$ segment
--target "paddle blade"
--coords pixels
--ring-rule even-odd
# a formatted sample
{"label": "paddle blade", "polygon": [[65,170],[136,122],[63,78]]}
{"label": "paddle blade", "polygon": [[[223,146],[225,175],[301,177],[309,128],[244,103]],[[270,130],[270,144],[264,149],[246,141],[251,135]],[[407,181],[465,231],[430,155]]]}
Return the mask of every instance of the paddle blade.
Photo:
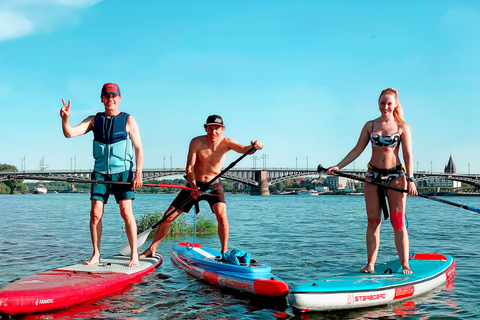
{"label": "paddle blade", "polygon": [[[152,228],[149,228],[137,236],[137,249],[141,248],[147,239],[149,235],[152,230]],[[130,245],[128,241],[127,242],[123,244],[119,250],[120,254],[124,255],[125,256],[130,256],[131,252]]]}

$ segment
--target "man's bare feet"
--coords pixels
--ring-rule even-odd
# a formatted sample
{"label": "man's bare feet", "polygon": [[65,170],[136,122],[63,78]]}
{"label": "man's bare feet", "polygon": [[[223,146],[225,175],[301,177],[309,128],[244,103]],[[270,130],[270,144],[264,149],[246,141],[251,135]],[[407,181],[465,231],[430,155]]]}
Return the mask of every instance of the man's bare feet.
{"label": "man's bare feet", "polygon": [[149,248],[147,249],[143,252],[143,253],[139,255],[139,258],[141,258],[154,257],[155,253],[156,252],[151,250],[153,249]]}
{"label": "man's bare feet", "polygon": [[407,266],[403,266],[402,269],[402,274],[413,274],[413,271]]}
{"label": "man's bare feet", "polygon": [[101,257],[93,255],[95,256],[93,256],[88,260],[83,262],[84,265],[91,265],[100,263],[100,258]]}
{"label": "man's bare feet", "polygon": [[360,270],[360,272],[365,273],[375,273],[374,268],[375,267],[373,267],[369,264],[368,263],[365,267]]}
{"label": "man's bare feet", "polygon": [[134,257],[133,256],[128,266],[129,267],[139,267],[140,265],[138,258]]}

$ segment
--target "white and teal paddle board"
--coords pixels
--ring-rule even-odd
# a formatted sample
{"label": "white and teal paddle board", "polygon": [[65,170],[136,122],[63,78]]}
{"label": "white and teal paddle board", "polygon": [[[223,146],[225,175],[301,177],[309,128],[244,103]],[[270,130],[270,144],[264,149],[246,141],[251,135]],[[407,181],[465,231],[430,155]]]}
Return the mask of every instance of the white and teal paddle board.
{"label": "white and teal paddle board", "polygon": [[406,300],[425,293],[445,283],[454,277],[456,263],[452,256],[432,253],[433,254],[418,254],[412,255],[409,264],[413,274],[402,274],[402,268],[398,259],[390,262],[375,266],[376,273],[368,273],[354,272],[328,277],[303,284],[292,289],[288,296],[288,301],[293,308],[301,312],[337,310],[370,307]]}

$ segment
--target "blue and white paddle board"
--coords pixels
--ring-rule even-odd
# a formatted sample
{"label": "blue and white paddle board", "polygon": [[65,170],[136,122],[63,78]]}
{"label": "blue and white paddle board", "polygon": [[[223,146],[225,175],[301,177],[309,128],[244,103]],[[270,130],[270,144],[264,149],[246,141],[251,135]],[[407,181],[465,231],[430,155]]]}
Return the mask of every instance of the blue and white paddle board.
{"label": "blue and white paddle board", "polygon": [[300,312],[321,311],[360,308],[376,306],[409,299],[427,292],[445,283],[454,277],[456,263],[452,256],[432,253],[433,254],[418,254],[412,255],[409,265],[414,274],[402,274],[402,268],[398,259],[384,264],[375,266],[376,273],[369,273],[353,272],[329,277],[309,282],[292,289],[288,296],[288,301],[293,308]]}
{"label": "blue and white paddle board", "polygon": [[186,243],[179,243],[171,248],[171,252],[172,260],[180,267],[194,276],[215,285],[226,288],[257,295],[277,297],[283,297],[287,295],[289,288],[287,284],[272,274],[270,266],[257,262],[252,262],[248,265],[243,264],[237,265],[231,264],[218,258],[222,255],[218,251],[196,244],[192,246]]}

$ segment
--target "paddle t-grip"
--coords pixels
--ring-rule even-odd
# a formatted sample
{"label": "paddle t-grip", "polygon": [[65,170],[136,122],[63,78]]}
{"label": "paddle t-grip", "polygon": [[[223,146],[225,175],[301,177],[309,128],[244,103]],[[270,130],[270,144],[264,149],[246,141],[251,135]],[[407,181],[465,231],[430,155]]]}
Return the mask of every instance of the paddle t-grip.
{"label": "paddle t-grip", "polygon": [[321,173],[327,170],[320,164],[317,166],[317,172],[319,173]]}

